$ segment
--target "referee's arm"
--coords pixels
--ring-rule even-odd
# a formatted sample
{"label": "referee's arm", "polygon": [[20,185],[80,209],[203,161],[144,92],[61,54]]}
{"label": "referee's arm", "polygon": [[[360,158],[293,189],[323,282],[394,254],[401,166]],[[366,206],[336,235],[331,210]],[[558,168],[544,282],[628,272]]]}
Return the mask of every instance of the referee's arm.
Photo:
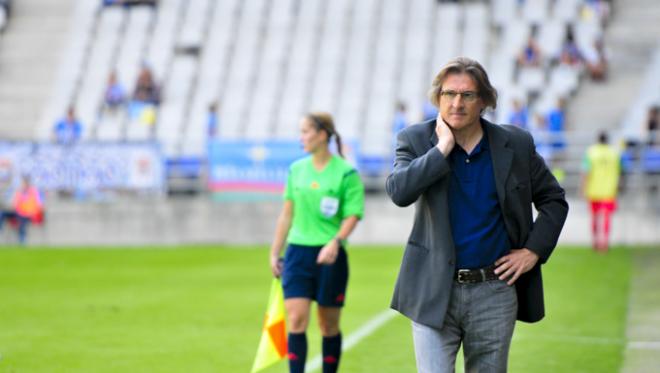
{"label": "referee's arm", "polygon": [[293,202],[290,200],[285,200],[282,210],[278,218],[275,232],[275,236],[271,245],[270,254],[270,263],[272,272],[275,277],[280,277],[281,273],[281,265],[279,262],[280,254],[285,244],[288,233],[290,229],[293,215]]}

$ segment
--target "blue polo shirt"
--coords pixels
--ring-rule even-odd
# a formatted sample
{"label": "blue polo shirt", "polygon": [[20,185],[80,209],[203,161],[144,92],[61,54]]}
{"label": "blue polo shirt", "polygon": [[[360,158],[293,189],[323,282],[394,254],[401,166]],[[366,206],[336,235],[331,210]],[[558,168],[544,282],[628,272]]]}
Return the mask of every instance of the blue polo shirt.
{"label": "blue polo shirt", "polygon": [[457,256],[456,261],[457,269],[474,269],[486,267],[493,264],[500,257],[507,254],[511,247],[498,200],[490,150],[485,132],[482,139],[469,156],[458,144],[454,147],[448,158],[452,172],[449,188],[449,211],[451,227]]}

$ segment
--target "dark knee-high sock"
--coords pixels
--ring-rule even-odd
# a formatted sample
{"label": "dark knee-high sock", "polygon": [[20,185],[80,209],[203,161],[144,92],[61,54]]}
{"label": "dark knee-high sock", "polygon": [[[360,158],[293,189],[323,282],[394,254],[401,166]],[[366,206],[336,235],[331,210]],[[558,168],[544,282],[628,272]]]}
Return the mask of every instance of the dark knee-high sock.
{"label": "dark knee-high sock", "polygon": [[333,373],[337,371],[341,354],[342,344],[342,337],[341,333],[337,335],[332,337],[323,337],[322,347],[323,359],[323,373]]}
{"label": "dark knee-high sock", "polygon": [[307,340],[306,335],[303,331],[303,333],[288,333],[288,356],[290,371],[290,373],[304,373],[305,368],[305,364],[307,352]]}

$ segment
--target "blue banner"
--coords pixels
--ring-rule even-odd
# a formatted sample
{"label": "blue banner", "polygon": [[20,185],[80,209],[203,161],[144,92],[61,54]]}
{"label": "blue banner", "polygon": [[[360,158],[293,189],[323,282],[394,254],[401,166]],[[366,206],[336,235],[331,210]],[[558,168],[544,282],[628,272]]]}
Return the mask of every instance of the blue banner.
{"label": "blue banner", "polygon": [[[282,193],[290,165],[295,161],[308,155],[303,151],[299,141],[291,140],[270,140],[258,141],[236,140],[215,140],[209,143],[208,156],[209,173],[208,188],[220,195],[226,195],[230,199],[254,199],[256,195],[276,195]],[[354,140],[343,141],[342,146],[344,157],[349,163],[353,164],[363,177],[379,177],[388,173],[391,166],[391,161],[388,157],[376,156],[367,156],[360,153],[359,142]],[[331,142],[330,150],[336,154],[335,143]]]}
{"label": "blue banner", "polygon": [[208,159],[209,165],[209,178],[208,185],[210,190],[218,192],[267,192],[278,193],[282,191],[290,164],[296,160],[302,158],[305,154],[298,141],[282,140],[252,141],[240,140],[214,140],[209,145]]}
{"label": "blue banner", "polygon": [[45,191],[55,191],[62,190],[78,192],[86,192],[110,190],[163,191],[165,186],[164,161],[158,146],[151,144],[124,144],[88,143],[71,146],[62,146],[54,144],[12,143],[0,142],[0,181],[18,185],[21,175],[29,175],[36,186]]}

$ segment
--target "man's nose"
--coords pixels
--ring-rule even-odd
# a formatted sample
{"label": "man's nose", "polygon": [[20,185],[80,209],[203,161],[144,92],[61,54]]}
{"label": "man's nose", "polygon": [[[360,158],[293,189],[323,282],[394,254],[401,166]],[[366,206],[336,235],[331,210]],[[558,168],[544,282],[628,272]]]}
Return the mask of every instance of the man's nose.
{"label": "man's nose", "polygon": [[462,94],[458,94],[453,98],[452,102],[452,106],[457,107],[462,107],[464,103],[463,97]]}

